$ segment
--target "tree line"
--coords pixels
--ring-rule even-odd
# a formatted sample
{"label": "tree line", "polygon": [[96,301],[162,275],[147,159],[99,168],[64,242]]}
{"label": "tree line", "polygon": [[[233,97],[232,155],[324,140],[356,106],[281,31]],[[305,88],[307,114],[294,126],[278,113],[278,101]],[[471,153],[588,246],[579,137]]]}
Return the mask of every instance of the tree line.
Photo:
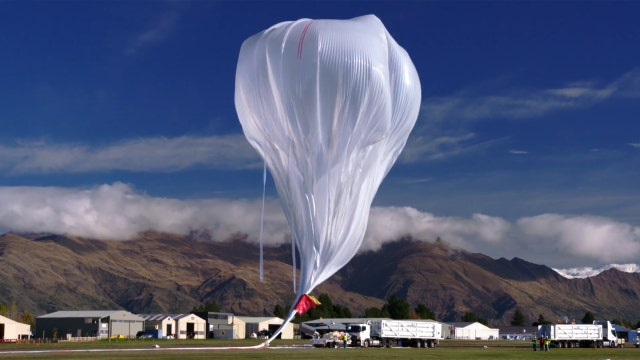
{"label": "tree line", "polygon": [[[356,317],[380,318],[403,319],[435,319],[435,314],[430,308],[423,304],[418,304],[413,310],[409,303],[395,295],[393,295],[388,298],[386,303],[380,308],[373,307],[365,309],[363,313]],[[298,323],[321,318],[350,318],[354,317],[351,311],[348,307],[338,304],[334,304],[329,295],[325,293],[318,295],[318,299],[321,304],[301,315],[297,314],[292,322]],[[291,304],[282,305],[278,303],[273,310],[273,315],[282,318],[286,317],[291,307]]]}
{"label": "tree line", "polygon": [[20,311],[17,305],[15,299],[10,305],[0,304],[0,315],[1,315],[15,321],[31,325],[33,328],[35,325],[35,320],[34,316],[30,312],[25,309]]}
{"label": "tree line", "polygon": [[[356,317],[373,318],[410,319],[429,319],[436,320],[436,315],[429,307],[424,304],[419,304],[412,309],[410,305],[406,300],[400,298],[396,295],[393,295],[388,298],[386,303],[380,308],[373,307],[365,309],[363,313]],[[323,318],[353,318],[352,313],[348,307],[333,303],[328,294],[324,293],[317,296],[321,304],[302,315],[296,315],[293,321],[297,323]],[[510,323],[513,326],[535,326],[552,323],[541,314],[531,324],[520,309],[516,309],[513,317]],[[489,321],[485,318],[479,316],[472,312],[466,312],[460,316],[460,320],[464,322],[478,322],[489,327]],[[640,321],[633,323],[632,321],[624,319],[612,319],[611,322],[630,329],[635,329],[640,328]],[[282,318],[286,317],[292,304],[283,305],[277,304],[273,311],[273,315]],[[588,310],[580,322],[584,324],[591,324],[595,319],[595,315]]]}
{"label": "tree line", "polygon": [[[512,320],[511,321],[511,326],[525,326],[528,322],[526,318],[520,309],[516,309]],[[611,319],[610,322],[624,327],[630,329],[636,329],[640,328],[640,321],[638,321],[634,324],[632,321],[624,319]],[[580,323],[585,324],[592,324],[595,319],[595,317],[593,313],[588,310],[582,318]],[[535,326],[549,324],[553,322],[548,320],[540,313],[537,320],[531,323],[531,326]]]}
{"label": "tree line", "polygon": [[[436,315],[426,304],[419,304],[411,310],[410,304],[396,295],[391,295],[381,308],[370,307],[357,317],[374,318],[411,319],[429,319],[436,320]],[[323,318],[352,318],[353,314],[348,307],[338,304],[334,304],[329,295],[324,293],[317,296],[321,304],[302,315],[296,315],[293,321],[297,323]],[[35,316],[25,309],[20,311],[14,299],[10,305],[0,304],[0,314],[15,321],[35,326]],[[192,312],[221,312],[220,306],[214,301],[207,301],[200,305],[193,307]],[[528,320],[520,309],[516,309],[510,324],[514,326],[527,326]],[[465,312],[461,317],[461,321],[468,322],[478,322],[488,326],[488,320],[478,316],[472,312]],[[635,323],[627,319],[612,319],[611,323],[617,324],[629,329],[640,329],[640,320]],[[273,315],[285,319],[292,304],[285,305],[277,304],[273,311]],[[584,324],[591,324],[595,319],[595,315],[588,310],[580,321]],[[530,326],[535,326],[553,323],[540,314],[534,322]]]}

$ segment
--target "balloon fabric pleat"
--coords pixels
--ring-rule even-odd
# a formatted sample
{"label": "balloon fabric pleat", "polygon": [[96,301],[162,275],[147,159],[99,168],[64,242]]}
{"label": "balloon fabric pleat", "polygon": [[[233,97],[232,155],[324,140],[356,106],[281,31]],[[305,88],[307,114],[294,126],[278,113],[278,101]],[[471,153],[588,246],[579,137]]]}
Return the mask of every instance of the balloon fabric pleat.
{"label": "balloon fabric pleat", "polygon": [[266,161],[263,167],[263,188],[261,210],[260,232],[259,237],[259,251],[260,255],[259,266],[259,277],[262,282],[264,279],[264,271],[263,248],[263,243],[264,221],[265,202],[266,192],[266,188],[267,170]]}
{"label": "balloon fabric pleat", "polygon": [[[241,48],[236,71],[235,106],[246,138],[262,157],[271,174],[291,231],[295,289],[296,270],[295,257],[299,255],[299,281],[296,292],[297,301],[348,263],[361,246],[367,226],[370,208],[378,188],[400,154],[415,123],[420,109],[421,93],[419,77],[406,51],[397,44],[377,16],[367,15],[348,20],[318,20],[304,19],[279,23],[245,40]],[[296,315],[292,309],[280,330]]]}
{"label": "balloon fabric pleat", "polygon": [[295,294],[296,290],[296,279],[297,275],[296,254],[296,249],[295,242],[292,238],[291,242],[292,262],[292,268],[293,274],[292,272],[293,286],[293,291]]}

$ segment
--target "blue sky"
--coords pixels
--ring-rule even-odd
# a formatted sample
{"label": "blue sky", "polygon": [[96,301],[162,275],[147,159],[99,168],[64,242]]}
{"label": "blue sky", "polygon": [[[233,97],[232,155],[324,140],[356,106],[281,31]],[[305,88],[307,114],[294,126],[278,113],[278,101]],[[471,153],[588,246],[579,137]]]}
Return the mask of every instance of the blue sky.
{"label": "blue sky", "polygon": [[[148,1],[0,1],[0,80],[0,231],[50,231],[102,238],[124,239],[146,229],[183,232],[205,227],[221,240],[238,231],[248,232],[250,241],[257,241],[262,174],[260,158],[244,139],[233,102],[235,69],[240,46],[246,38],[279,22],[304,18],[345,19],[367,14],[378,16],[398,43],[408,51],[420,75],[423,99],[421,113],[404,153],[383,183],[375,199],[364,249],[372,249],[407,233],[428,241],[439,237],[455,246],[497,257],[517,257],[554,267],[595,266],[610,263],[640,263],[640,49],[639,2],[369,1]],[[288,229],[272,186],[268,187],[269,205],[273,210],[266,219],[267,241],[284,243]]]}

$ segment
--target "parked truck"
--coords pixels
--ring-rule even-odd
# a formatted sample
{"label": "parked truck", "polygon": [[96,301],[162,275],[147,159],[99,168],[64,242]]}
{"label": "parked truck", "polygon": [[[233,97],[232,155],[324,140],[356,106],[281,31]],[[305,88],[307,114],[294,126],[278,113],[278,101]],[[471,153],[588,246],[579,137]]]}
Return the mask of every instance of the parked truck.
{"label": "parked truck", "polygon": [[605,347],[614,347],[623,346],[623,340],[618,338],[615,330],[609,321],[596,320],[591,324],[547,324],[538,326],[538,338],[549,339],[552,347],[561,348],[588,347],[598,348]]}
{"label": "parked truck", "polygon": [[434,347],[439,344],[439,340],[442,339],[442,324],[436,322],[413,320],[371,320],[366,323],[354,324],[349,324],[346,330],[350,337],[349,346],[370,347],[391,347],[395,346],[402,347]]}

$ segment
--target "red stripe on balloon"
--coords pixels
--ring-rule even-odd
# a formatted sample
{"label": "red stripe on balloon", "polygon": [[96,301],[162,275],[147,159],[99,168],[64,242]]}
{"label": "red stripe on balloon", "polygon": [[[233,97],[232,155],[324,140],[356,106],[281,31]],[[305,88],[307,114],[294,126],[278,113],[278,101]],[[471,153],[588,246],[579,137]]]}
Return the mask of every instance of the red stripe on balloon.
{"label": "red stripe on balloon", "polygon": [[304,28],[300,37],[298,47],[298,59],[300,59],[302,55],[302,53],[303,43],[308,29],[313,21],[314,20],[310,20]]}

